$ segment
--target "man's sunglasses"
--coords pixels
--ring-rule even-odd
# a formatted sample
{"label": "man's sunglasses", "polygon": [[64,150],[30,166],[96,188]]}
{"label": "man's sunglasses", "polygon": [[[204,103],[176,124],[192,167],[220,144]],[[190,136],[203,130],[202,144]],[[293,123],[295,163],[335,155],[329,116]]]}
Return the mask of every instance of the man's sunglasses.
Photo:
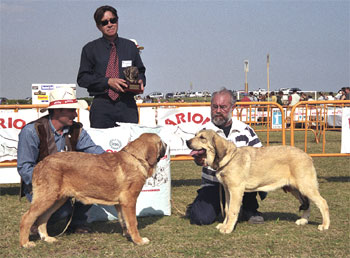
{"label": "man's sunglasses", "polygon": [[118,18],[114,17],[116,18],[112,18],[108,20],[104,20],[100,22],[102,23],[99,23],[103,26],[104,26],[108,25],[109,21],[111,24],[116,24],[118,20]]}

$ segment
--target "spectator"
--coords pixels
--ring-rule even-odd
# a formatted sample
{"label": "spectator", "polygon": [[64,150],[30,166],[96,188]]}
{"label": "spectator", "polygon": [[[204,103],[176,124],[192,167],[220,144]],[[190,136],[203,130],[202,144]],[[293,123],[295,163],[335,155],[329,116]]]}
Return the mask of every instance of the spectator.
{"label": "spectator", "polygon": [[116,9],[110,6],[100,6],[95,12],[94,17],[97,28],[101,31],[102,37],[86,44],[82,50],[80,65],[77,81],[79,86],[87,89],[90,96],[94,96],[90,111],[90,125],[94,128],[110,128],[116,126],[116,122],[121,122],[138,123],[138,110],[134,97],[135,93],[127,91],[128,86],[125,80],[123,72],[127,67],[136,66],[139,73],[138,82],[140,83],[142,92],[146,83],[145,74],[145,68],[143,64],[137,47],[133,41],[119,37],[118,32],[118,17]]}
{"label": "spectator", "polygon": [[331,101],[331,100],[335,100],[334,93],[333,92],[329,92],[329,96],[328,94],[327,99]]}
{"label": "spectator", "polygon": [[308,101],[314,101],[313,97],[310,95],[308,95]]}
{"label": "spectator", "polygon": [[283,97],[283,93],[284,92],[280,91],[278,93],[277,99],[277,103],[281,105],[282,106],[283,106],[282,97]]}
{"label": "spectator", "polygon": [[303,92],[302,94],[301,92],[300,101],[308,101],[308,96]]}
{"label": "spectator", "polygon": [[275,92],[272,92],[270,93],[271,97],[270,98],[272,102],[277,102],[277,95],[276,97]]}
{"label": "spectator", "polygon": [[[77,101],[73,89],[69,87],[56,89],[50,92],[49,97],[49,115],[45,116],[26,125],[21,131],[19,135],[17,162],[17,170],[21,177],[21,196],[25,196],[31,203],[32,199],[32,178],[33,170],[37,163],[42,160],[47,156],[62,151],[78,151],[99,154],[105,151],[99,146],[95,145],[91,138],[82,127],[82,124],[73,121],[77,116],[76,108],[87,108],[87,103],[84,101]],[[53,224],[62,219],[70,219],[73,212],[72,220],[68,231],[78,233],[88,233],[92,230],[86,226],[87,212],[91,205],[85,205],[78,201],[76,201],[73,208],[69,199],[65,204],[54,213],[49,220],[49,224]],[[33,233],[37,233],[37,226],[33,225],[32,229]],[[92,173],[95,171],[86,171],[86,173]]]}
{"label": "spectator", "polygon": [[140,103],[139,104],[143,103],[143,100],[139,94],[136,98],[136,103]]}
{"label": "spectator", "polygon": [[[232,120],[232,113],[235,107],[235,99],[231,91],[230,91],[225,88],[217,92],[213,93],[211,103],[211,123],[207,125],[207,129],[213,129],[221,136],[235,143],[239,147],[246,146],[261,147],[262,145],[257,135],[251,127],[237,120]],[[188,206],[186,213],[190,220],[191,224],[205,225],[214,223],[220,213],[220,190],[219,183],[215,175],[216,171],[209,167],[203,167],[202,174],[202,183],[201,188],[197,191],[198,194],[193,203]],[[264,222],[264,220],[261,213],[257,211],[259,205],[256,198],[257,193],[255,192],[244,194],[241,216],[242,219],[255,224]],[[262,200],[266,195],[266,193],[261,193]],[[222,189],[222,191],[224,200],[224,192]],[[195,157],[196,159],[201,157]]]}
{"label": "spectator", "polygon": [[299,102],[300,101],[300,97],[299,94],[298,94],[296,89],[294,89],[291,96],[290,95],[291,99],[290,97],[290,102],[289,106],[293,106]]}
{"label": "spectator", "polygon": [[249,95],[250,100],[254,102],[257,102],[258,100],[256,96],[255,96],[253,92],[250,92]]}
{"label": "spectator", "polygon": [[243,94],[243,98],[240,100],[243,102],[251,102],[251,99],[249,98],[247,93],[243,93],[242,96]]}
{"label": "spectator", "polygon": [[350,100],[350,87],[346,87],[345,90],[345,100]]}
{"label": "spectator", "polygon": [[327,96],[325,96],[324,92],[320,92],[319,95],[320,95],[318,99],[320,101],[322,101],[327,100]]}
{"label": "spectator", "polygon": [[259,93],[258,100],[260,102],[267,100],[266,99],[266,98],[265,94]]}
{"label": "spectator", "polygon": [[341,100],[342,97],[344,93],[342,89],[341,90],[340,89],[335,97],[336,100]]}

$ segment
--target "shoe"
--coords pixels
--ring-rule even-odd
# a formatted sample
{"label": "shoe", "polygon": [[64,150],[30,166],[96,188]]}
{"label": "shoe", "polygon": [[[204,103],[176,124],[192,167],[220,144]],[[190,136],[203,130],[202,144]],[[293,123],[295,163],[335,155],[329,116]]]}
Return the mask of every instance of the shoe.
{"label": "shoe", "polygon": [[243,214],[244,220],[251,224],[263,224],[264,222],[264,218],[262,217],[262,213],[261,213],[257,211],[253,212],[254,211],[249,211],[243,210]]}
{"label": "shoe", "polygon": [[85,225],[80,225],[78,226],[72,226],[68,227],[67,232],[71,233],[80,234],[85,234],[92,233],[92,229],[89,227]]}
{"label": "shoe", "polygon": [[185,214],[185,218],[190,218],[191,209],[192,207],[192,202],[191,204],[187,205]]}

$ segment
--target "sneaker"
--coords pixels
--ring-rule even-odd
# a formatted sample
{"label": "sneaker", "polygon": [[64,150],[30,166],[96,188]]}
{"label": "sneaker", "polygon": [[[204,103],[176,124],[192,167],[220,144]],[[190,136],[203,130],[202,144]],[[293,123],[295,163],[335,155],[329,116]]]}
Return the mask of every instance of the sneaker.
{"label": "sneaker", "polygon": [[251,224],[260,224],[264,223],[264,218],[262,217],[262,213],[261,213],[257,211],[253,212],[254,211],[249,211],[243,210],[243,214],[244,220]]}
{"label": "sneaker", "polygon": [[85,225],[80,225],[78,226],[69,226],[67,230],[67,232],[71,233],[80,234],[85,234],[92,233],[92,229],[89,227]]}

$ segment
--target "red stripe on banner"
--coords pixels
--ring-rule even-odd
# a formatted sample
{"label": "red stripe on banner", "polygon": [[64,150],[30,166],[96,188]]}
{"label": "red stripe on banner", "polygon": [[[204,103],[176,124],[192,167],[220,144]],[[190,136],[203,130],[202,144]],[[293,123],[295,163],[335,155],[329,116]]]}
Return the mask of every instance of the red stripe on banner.
{"label": "red stripe on banner", "polygon": [[142,192],[157,192],[161,190],[159,189],[152,189],[148,190],[142,190]]}

